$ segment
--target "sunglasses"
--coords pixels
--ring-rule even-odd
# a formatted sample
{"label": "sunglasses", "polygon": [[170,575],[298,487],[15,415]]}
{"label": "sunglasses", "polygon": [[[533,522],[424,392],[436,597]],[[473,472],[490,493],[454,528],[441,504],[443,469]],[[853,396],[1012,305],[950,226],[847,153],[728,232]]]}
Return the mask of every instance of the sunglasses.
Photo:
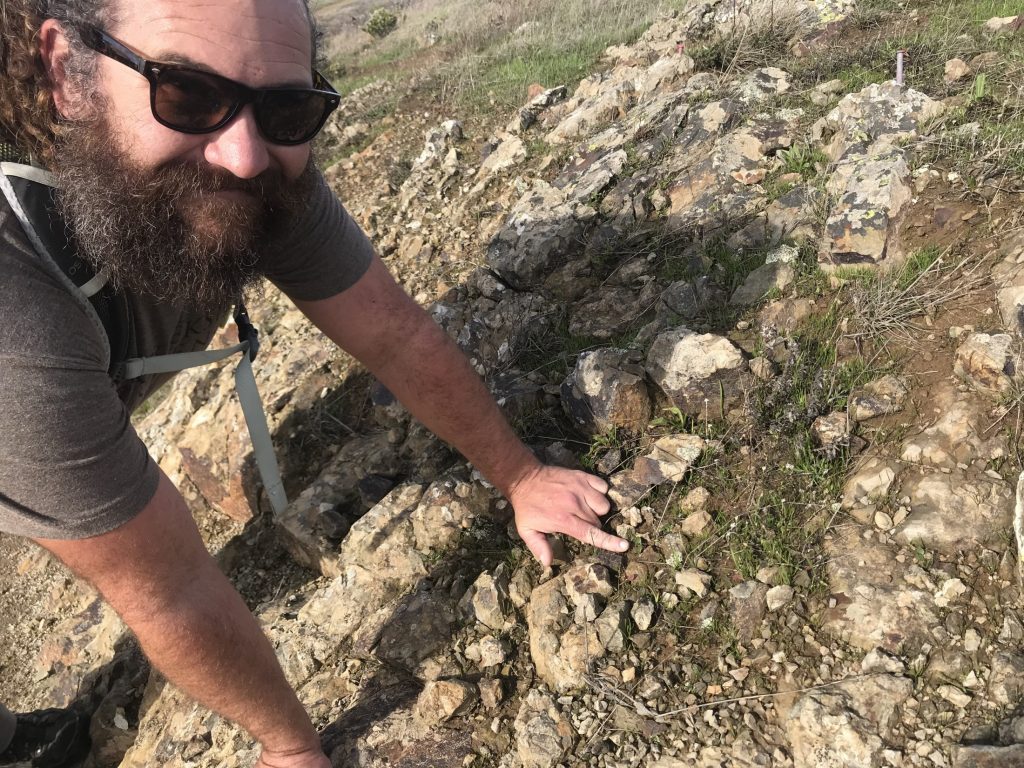
{"label": "sunglasses", "polygon": [[78,25],[78,30],[86,46],[133,69],[144,76],[150,83],[150,105],[154,119],[165,127],[188,134],[212,133],[227,125],[247,104],[252,104],[256,123],[265,140],[278,145],[298,145],[310,141],[321,129],[329,116],[339,106],[341,97],[319,72],[313,72],[313,88],[252,88],[222,76],[184,66],[147,60],[124,44],[94,26]]}

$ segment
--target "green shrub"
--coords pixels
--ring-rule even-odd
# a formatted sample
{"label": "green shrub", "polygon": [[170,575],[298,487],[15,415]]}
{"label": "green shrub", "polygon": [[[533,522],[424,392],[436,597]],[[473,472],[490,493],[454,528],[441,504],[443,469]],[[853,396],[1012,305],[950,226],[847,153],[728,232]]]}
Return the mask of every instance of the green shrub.
{"label": "green shrub", "polygon": [[376,38],[384,38],[396,28],[398,21],[397,16],[391,11],[384,7],[378,8],[373,11],[363,29],[365,31]]}

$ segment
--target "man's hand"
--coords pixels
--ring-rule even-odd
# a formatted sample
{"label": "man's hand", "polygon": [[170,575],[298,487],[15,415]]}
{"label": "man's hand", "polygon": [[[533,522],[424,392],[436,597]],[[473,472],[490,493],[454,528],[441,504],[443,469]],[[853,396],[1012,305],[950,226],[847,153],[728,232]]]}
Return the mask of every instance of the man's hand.
{"label": "man's hand", "polygon": [[264,750],[254,768],[331,768],[331,763],[318,746],[307,751],[295,753],[277,753]]}
{"label": "man's hand", "polygon": [[532,469],[514,484],[507,495],[514,508],[517,530],[534,556],[546,567],[551,566],[553,553],[546,534],[557,533],[566,534],[587,544],[610,551],[623,552],[629,547],[626,541],[602,530],[600,517],[608,513],[610,504],[606,496],[608,485],[603,479],[584,472],[541,465]]}

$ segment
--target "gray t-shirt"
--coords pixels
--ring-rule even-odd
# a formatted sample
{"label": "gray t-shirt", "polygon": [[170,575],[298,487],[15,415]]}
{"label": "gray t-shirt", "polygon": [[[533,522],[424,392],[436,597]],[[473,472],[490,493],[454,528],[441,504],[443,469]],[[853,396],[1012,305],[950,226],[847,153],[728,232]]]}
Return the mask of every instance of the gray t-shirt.
{"label": "gray t-shirt", "polygon": [[[4,199],[0,195],[0,531],[37,538],[72,539],[97,535],[122,525],[143,509],[155,493],[159,470],[130,423],[129,415],[166,377],[149,377],[124,383],[118,390],[109,376],[106,334],[85,299],[73,291],[55,266],[38,256]],[[294,300],[316,300],[333,296],[354,284],[365,272],[374,253],[371,244],[320,177],[316,193],[290,232],[260,266],[265,275]],[[139,296],[128,296],[134,334],[128,357],[151,356],[204,349],[210,342],[222,318],[188,312]]]}

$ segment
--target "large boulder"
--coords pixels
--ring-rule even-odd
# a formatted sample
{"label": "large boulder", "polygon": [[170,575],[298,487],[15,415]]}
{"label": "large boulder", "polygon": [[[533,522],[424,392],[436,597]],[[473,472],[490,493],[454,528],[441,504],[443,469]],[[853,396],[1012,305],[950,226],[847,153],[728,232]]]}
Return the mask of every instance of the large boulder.
{"label": "large boulder", "polygon": [[581,252],[583,225],[576,217],[575,204],[570,202],[564,192],[538,179],[534,185],[514,206],[505,225],[490,243],[488,250],[488,264],[513,287],[524,289],[541,285],[547,275]]}

